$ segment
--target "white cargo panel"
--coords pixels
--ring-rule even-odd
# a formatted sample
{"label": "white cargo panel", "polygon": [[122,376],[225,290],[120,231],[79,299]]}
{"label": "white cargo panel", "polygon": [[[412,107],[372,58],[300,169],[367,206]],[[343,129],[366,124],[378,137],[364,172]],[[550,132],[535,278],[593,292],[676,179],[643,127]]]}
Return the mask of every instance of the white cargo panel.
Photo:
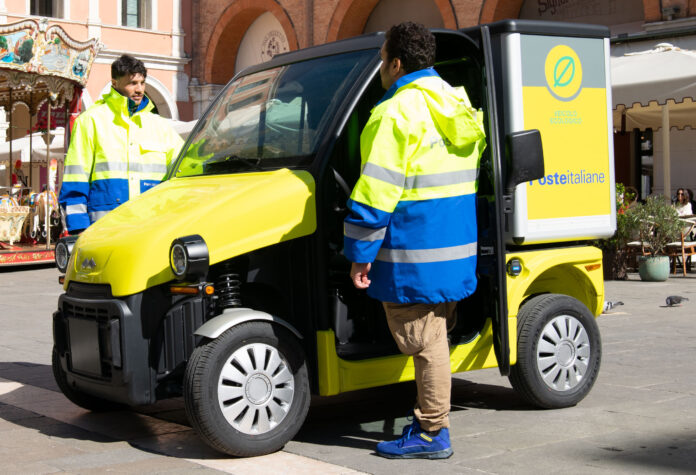
{"label": "white cargo panel", "polygon": [[513,226],[506,236],[508,243],[526,244],[610,237],[615,231],[615,207],[612,127],[609,70],[609,40],[605,38],[588,38],[511,33],[503,35],[502,49],[506,126],[507,131],[540,129],[545,161],[545,177],[518,185],[515,190]]}

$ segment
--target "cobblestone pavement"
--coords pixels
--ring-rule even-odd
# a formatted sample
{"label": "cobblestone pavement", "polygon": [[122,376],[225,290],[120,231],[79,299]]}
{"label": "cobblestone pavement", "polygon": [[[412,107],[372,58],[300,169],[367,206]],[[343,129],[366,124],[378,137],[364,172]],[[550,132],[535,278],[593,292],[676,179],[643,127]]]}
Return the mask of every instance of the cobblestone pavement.
{"label": "cobblestone pavement", "polygon": [[[665,283],[643,283],[632,274],[629,281],[606,283],[606,299],[625,303],[598,319],[603,341],[603,359],[599,377],[591,393],[577,407],[549,411],[535,410],[524,403],[495,369],[455,375],[453,387],[452,430],[454,456],[444,461],[393,461],[374,456],[375,443],[399,434],[415,392],[412,383],[313,400],[308,420],[296,438],[277,454],[250,459],[227,458],[206,447],[189,427],[179,398],[143,408],[102,414],[91,414],[69,403],[56,388],[51,372],[51,316],[62,288],[57,283],[58,271],[49,267],[29,267],[10,270],[0,269],[0,453],[3,473],[101,473],[107,471],[126,473],[195,473],[218,472],[253,474],[281,473],[316,474],[372,473],[376,474],[467,473],[692,473],[696,464],[696,386],[692,363],[696,358],[696,274],[672,277]],[[664,297],[677,294],[692,299],[679,307],[666,307]]]}

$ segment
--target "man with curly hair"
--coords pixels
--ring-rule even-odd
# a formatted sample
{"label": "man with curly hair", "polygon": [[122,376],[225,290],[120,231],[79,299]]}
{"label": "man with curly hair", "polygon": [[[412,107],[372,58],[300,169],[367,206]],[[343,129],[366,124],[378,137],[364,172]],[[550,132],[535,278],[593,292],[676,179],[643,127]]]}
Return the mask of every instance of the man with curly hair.
{"label": "man with curly hair", "polygon": [[454,88],[440,78],[433,68],[435,57],[435,37],[423,25],[407,22],[392,27],[387,33],[381,51],[380,78],[386,93],[374,109],[361,135],[362,172],[348,202],[349,213],[344,224],[344,253],[352,263],[350,274],[354,287],[367,290],[368,295],[383,302],[389,328],[400,350],[413,358],[417,391],[413,422],[404,429],[400,439],[378,444],[377,454],[389,458],[449,458],[452,454],[449,433],[451,374],[447,331],[454,325],[456,302],[472,294],[477,286],[476,274],[477,231],[475,209],[479,161],[486,144],[481,112],[473,109],[463,88]]}

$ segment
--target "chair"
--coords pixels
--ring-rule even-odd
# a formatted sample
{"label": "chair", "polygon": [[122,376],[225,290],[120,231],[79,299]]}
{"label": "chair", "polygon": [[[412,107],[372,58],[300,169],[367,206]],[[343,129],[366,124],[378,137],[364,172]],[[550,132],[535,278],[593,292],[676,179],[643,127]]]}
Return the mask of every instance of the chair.
{"label": "chair", "polygon": [[[645,241],[641,241],[639,236],[632,236],[638,238],[637,240],[631,241],[626,244],[626,252],[629,259],[629,266],[634,268],[638,267],[637,257],[642,256],[647,256],[651,255],[650,249],[651,247],[650,243]],[[651,223],[649,232],[652,232],[653,223]]]}
{"label": "chair", "polygon": [[674,275],[680,258],[683,271],[683,275],[686,276],[687,270],[687,258],[696,254],[696,242],[691,237],[696,228],[696,220],[693,218],[688,219],[680,218],[680,220],[684,225],[681,235],[680,240],[667,244],[666,251],[672,262]]}

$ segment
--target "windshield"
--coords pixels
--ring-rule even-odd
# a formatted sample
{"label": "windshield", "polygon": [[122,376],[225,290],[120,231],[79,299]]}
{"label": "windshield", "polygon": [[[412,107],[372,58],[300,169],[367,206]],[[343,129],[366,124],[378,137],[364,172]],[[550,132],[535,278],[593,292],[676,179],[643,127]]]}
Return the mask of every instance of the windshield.
{"label": "windshield", "polygon": [[311,162],[324,132],[338,105],[364,68],[375,56],[376,50],[363,50],[295,63],[241,77],[226,86],[214,105],[202,119],[201,127],[188,142],[185,153],[181,154],[175,166],[173,175],[177,177],[269,169],[307,167]]}

